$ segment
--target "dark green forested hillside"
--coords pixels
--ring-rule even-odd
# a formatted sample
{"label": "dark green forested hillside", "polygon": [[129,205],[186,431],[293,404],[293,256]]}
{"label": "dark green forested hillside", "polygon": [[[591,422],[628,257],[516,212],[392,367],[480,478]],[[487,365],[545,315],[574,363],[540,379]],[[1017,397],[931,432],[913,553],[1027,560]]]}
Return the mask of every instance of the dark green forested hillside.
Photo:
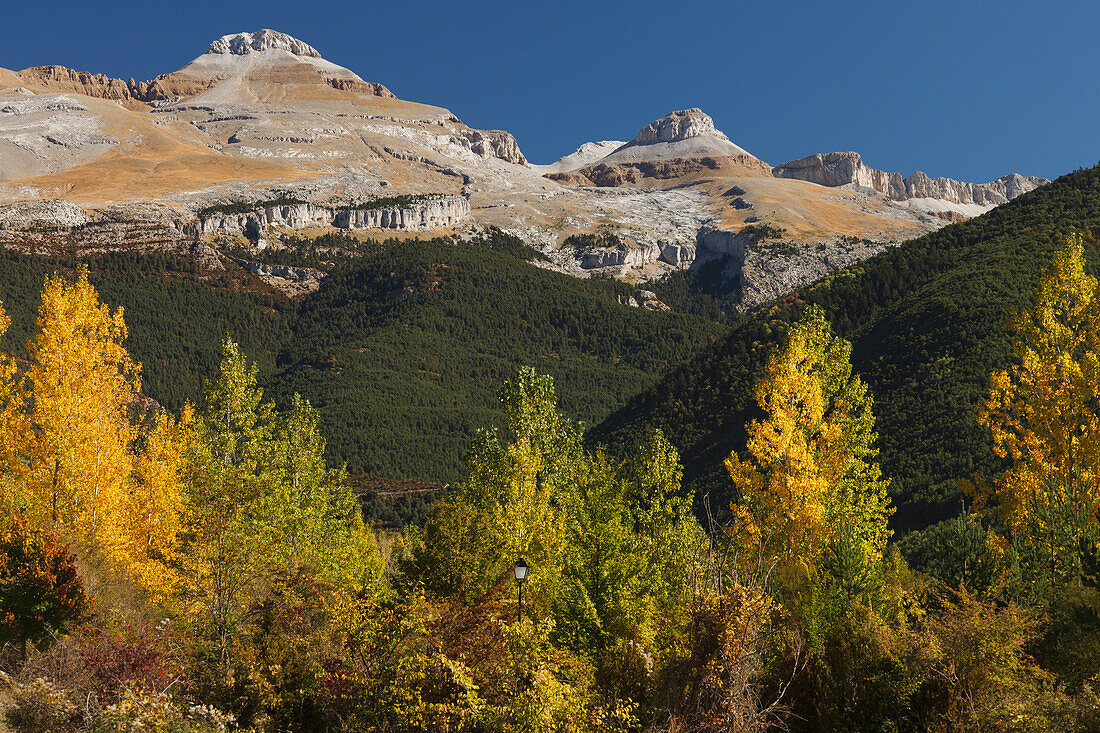
{"label": "dark green forested hillside", "polygon": [[756,414],[751,389],[760,376],[767,356],[805,303],[820,303],[840,334],[854,341],[852,361],[874,393],[883,470],[892,480],[892,491],[899,508],[895,521],[900,528],[921,526],[958,512],[962,500],[957,480],[977,472],[989,476],[998,466],[987,433],[975,423],[976,406],[986,393],[989,372],[1004,367],[1011,357],[1005,328],[1011,311],[1028,306],[1041,271],[1049,265],[1059,238],[1073,227],[1084,231],[1091,245],[1086,254],[1094,268],[1100,260],[1092,232],[1100,232],[1100,167],[1075,172],[969,222],[953,225],[893,249],[806,288],[772,308],[743,322],[725,339],[638,396],[591,432],[596,440],[626,444],[617,439],[646,425],[658,424],[683,451],[688,478],[700,498],[709,494],[711,506],[720,510],[731,500],[732,484],[721,463],[731,450],[745,448],[745,423]]}
{"label": "dark green forested hillside", "polygon": [[129,334],[126,344],[133,358],[142,364],[143,392],[175,411],[187,400],[195,400],[200,396],[204,380],[216,373],[220,358],[220,342],[228,332],[267,374],[274,370],[275,359],[288,334],[288,325],[298,303],[272,294],[245,291],[229,276],[211,280],[200,279],[193,263],[168,254],[113,253],[77,261],[24,255],[0,250],[0,301],[13,322],[0,345],[4,351],[22,357],[24,344],[32,331],[45,277],[57,271],[71,272],[81,265],[88,267],[90,278],[104,303],[123,306]]}
{"label": "dark green forested hillside", "polygon": [[333,458],[347,461],[351,472],[449,481],[461,477],[463,451],[476,428],[497,423],[501,413],[495,390],[523,364],[554,376],[567,414],[594,423],[726,331],[724,327],[694,316],[646,311],[618,304],[616,297],[633,292],[626,284],[603,280],[581,280],[541,269],[489,248],[442,242],[412,242],[386,248],[332,274],[317,293],[303,301],[271,389],[280,403],[298,391],[319,408]]}
{"label": "dark green forested hillside", "polygon": [[200,278],[192,263],[169,255],[112,254],[72,261],[0,252],[0,299],[13,322],[0,347],[19,356],[32,329],[45,276],[86,265],[104,303],[124,306],[130,354],[143,365],[143,392],[174,410],[200,397],[204,380],[217,373],[220,341],[228,333],[259,366],[262,384],[283,405],[298,391],[320,409],[330,459],[358,473],[448,481],[460,478],[463,451],[475,428],[497,423],[500,413],[495,390],[522,364],[556,376],[565,409],[573,416],[594,423],[728,329],[701,317],[646,311],[618,304],[617,297],[634,291],[622,282],[580,280],[541,269],[523,261],[538,255],[514,238],[495,233],[465,245],[448,241],[367,243],[339,256],[308,246],[260,254],[266,259],[300,265],[336,268],[321,290],[300,302],[263,292],[262,284],[240,271],[211,280]]}

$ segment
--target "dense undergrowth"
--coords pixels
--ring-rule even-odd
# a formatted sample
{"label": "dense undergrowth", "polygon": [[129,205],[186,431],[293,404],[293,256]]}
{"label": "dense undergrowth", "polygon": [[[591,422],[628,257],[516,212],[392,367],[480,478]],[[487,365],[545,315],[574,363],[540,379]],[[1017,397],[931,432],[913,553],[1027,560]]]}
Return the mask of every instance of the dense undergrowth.
{"label": "dense undergrowth", "polygon": [[[103,307],[85,275],[48,279],[24,361],[0,360],[0,668],[6,721],[20,733],[280,731],[357,731],[507,733],[626,731],[1095,731],[1100,718],[1100,494],[1093,479],[1100,464],[1100,418],[1088,400],[1100,379],[1100,290],[1084,273],[1080,246],[1057,259],[1010,342],[1021,368],[994,374],[977,419],[1011,468],[970,487],[983,513],[955,521],[905,548],[927,571],[914,570],[889,542],[889,481],[879,470],[873,397],[821,308],[808,308],[771,353],[753,394],[761,418],[747,423],[748,450],[728,457],[727,477],[740,493],[729,519],[699,523],[675,447],[657,430],[615,450],[624,460],[584,447],[583,428],[560,408],[553,379],[528,367],[517,370],[498,390],[501,421],[487,421],[466,446],[467,472],[422,526],[382,535],[365,526],[343,471],[327,465],[318,412],[297,395],[282,410],[259,390],[257,369],[234,341],[224,340],[200,401],[176,413],[133,410],[142,370],[121,346],[128,334],[123,313]],[[514,572],[522,558],[530,571],[519,602]]]}

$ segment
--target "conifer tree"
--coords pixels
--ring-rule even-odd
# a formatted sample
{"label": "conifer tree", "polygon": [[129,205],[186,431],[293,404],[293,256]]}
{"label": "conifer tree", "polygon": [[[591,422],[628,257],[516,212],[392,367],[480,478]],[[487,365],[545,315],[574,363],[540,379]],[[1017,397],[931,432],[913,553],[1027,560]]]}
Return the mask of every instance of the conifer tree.
{"label": "conifer tree", "polygon": [[[26,401],[25,382],[19,373],[14,359],[7,355],[0,355],[0,512],[10,514],[25,510],[33,501],[33,497],[27,493],[27,467],[24,459],[29,447],[31,435],[30,425],[26,415]],[[0,335],[6,332],[10,324],[10,319],[0,305]]]}

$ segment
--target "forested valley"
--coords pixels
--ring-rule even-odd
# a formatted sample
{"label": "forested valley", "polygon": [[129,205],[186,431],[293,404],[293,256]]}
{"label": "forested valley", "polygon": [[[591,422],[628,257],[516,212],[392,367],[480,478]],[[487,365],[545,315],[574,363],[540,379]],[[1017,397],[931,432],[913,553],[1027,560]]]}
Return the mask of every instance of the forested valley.
{"label": "forested valley", "polygon": [[[1094,731],[1100,729],[1100,296],[1093,269],[1100,204],[1100,172],[1078,171],[978,219],[911,242],[838,274],[732,327],[704,317],[713,303],[679,282],[675,290],[699,315],[643,312],[617,303],[630,289],[616,282],[543,280],[513,241],[470,246],[441,241],[368,249],[331,267],[322,289],[301,301],[285,300],[226,276],[218,288],[173,259],[110,255],[80,263],[6,257],[0,397],[0,704],[11,730],[30,731]],[[454,486],[404,526],[379,526],[355,492],[355,473],[379,464],[382,455],[414,475],[441,460]],[[157,328],[180,311],[216,320],[222,335],[181,318],[182,351],[156,352]],[[613,411],[633,389],[641,394],[593,431],[582,422]],[[494,318],[521,324],[508,333],[492,331]]]}

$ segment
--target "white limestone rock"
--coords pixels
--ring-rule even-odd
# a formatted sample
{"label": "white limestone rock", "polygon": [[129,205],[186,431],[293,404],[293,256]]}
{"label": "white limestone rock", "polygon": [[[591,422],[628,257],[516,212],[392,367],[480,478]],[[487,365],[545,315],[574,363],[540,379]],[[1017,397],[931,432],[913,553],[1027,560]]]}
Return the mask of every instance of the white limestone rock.
{"label": "white limestone rock", "polygon": [[316,58],[321,58],[321,54],[313,47],[286,34],[268,29],[262,29],[255,32],[244,32],[226,35],[214,41],[209,45],[207,53],[220,54],[246,55],[255,52],[261,52],[269,50],[283,50],[297,56]]}
{"label": "white limestone rock", "polygon": [[60,199],[29,201],[7,204],[0,208],[0,228],[13,229],[50,228],[68,228],[81,226],[89,222],[89,217],[84,209],[71,202]]}
{"label": "white limestone rock", "polygon": [[332,209],[312,204],[306,203],[266,207],[263,211],[264,222],[268,225],[284,226],[295,229],[322,228],[332,225],[334,215]]}
{"label": "white limestone rock", "polygon": [[696,256],[696,246],[692,244],[676,244],[666,243],[661,246],[659,260],[676,268],[682,269],[690,266]]}
{"label": "white limestone rock", "polygon": [[462,130],[463,139],[468,142],[471,151],[485,158],[498,158],[507,162],[519,165],[527,165],[527,160],[520,149],[518,143],[512,134],[502,130],[476,130],[467,128]]}
{"label": "white limestone rock", "polygon": [[268,226],[278,226],[294,229],[312,229],[330,227],[349,229],[387,229],[405,231],[418,231],[453,226],[470,216],[469,200],[462,196],[433,196],[407,205],[370,209],[345,208],[335,209],[309,203],[268,206],[242,213],[216,213],[208,216],[174,222],[174,228],[186,235],[196,238],[211,236],[241,236],[258,243],[265,237]]}
{"label": "white limestone rock", "polygon": [[637,243],[625,243],[617,247],[603,248],[591,248],[579,251],[576,256],[581,268],[588,270],[611,267],[616,267],[624,270],[639,269],[650,263],[657,261],[661,253],[660,246],[654,242],[641,242]]}
{"label": "white limestone rock", "polygon": [[727,136],[716,128],[712,118],[697,107],[670,113],[642,128],[633,140],[603,158],[599,162],[609,164],[696,158],[703,157],[752,157],[748,152],[731,142]]}
{"label": "white limestone rock", "polygon": [[638,145],[677,142],[693,137],[708,135],[727,137],[715,128],[711,117],[698,108],[692,108],[685,110],[675,111],[651,123],[639,131],[631,143]]}
{"label": "white limestone rock", "polygon": [[468,218],[470,213],[469,199],[459,196],[433,198],[404,207],[392,207],[372,209],[344,209],[336,211],[332,226],[348,229],[390,229],[406,231],[421,231],[435,228],[450,227]]}
{"label": "white limestone rock", "polygon": [[961,205],[973,204],[990,207],[1002,204],[1021,194],[1049,182],[1048,179],[1010,174],[990,183],[980,184],[961,182],[946,178],[931,178],[920,170],[903,179],[899,173],[881,171],[867,166],[856,152],[848,151],[812,155],[774,167],[772,172],[775,177],[803,180],[831,187],[854,185],[876,190],[894,201],[905,201],[911,199],[935,199]]}

